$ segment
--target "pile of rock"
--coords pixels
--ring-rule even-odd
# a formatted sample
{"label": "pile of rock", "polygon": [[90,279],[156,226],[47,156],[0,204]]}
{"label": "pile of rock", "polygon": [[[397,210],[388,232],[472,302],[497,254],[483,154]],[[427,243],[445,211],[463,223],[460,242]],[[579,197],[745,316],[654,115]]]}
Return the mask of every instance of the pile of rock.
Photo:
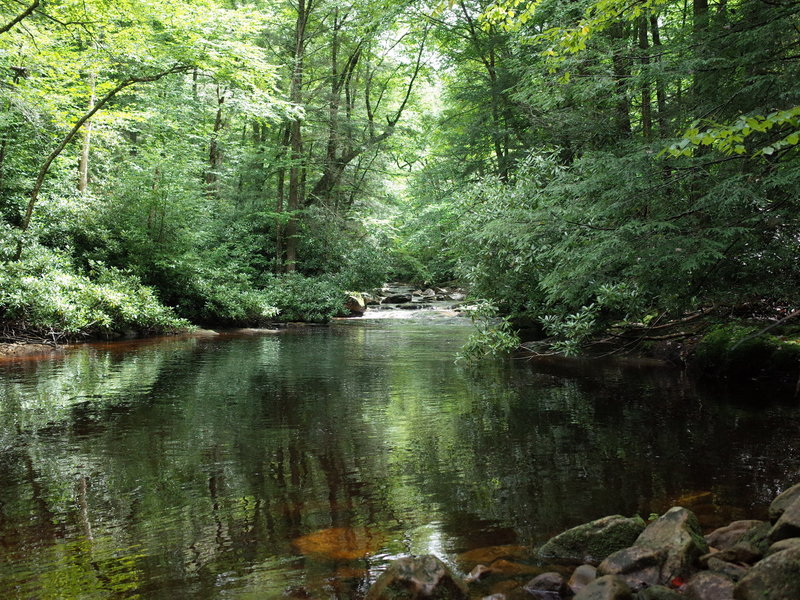
{"label": "pile of rock", "polygon": [[[551,539],[539,549],[538,557],[543,564],[570,566],[567,570],[543,572],[522,586],[488,596],[483,600],[659,600],[800,600],[800,488],[798,484],[779,495],[770,505],[768,521],[736,521],[703,537],[696,515],[686,508],[675,507],[647,525],[641,518],[628,518],[618,515],[602,518],[566,531]],[[391,598],[435,598],[464,600],[481,595],[469,590],[466,584],[477,582],[493,573],[492,565],[477,565],[463,582],[435,557],[405,558],[401,567],[391,566],[378,580],[369,593],[368,600],[387,600]]]}
{"label": "pile of rock", "polygon": [[368,294],[362,294],[367,305],[410,305],[426,304],[438,301],[452,301],[459,302],[465,299],[466,295],[463,289],[457,288],[438,287],[421,289],[407,284],[397,283],[387,285]]}

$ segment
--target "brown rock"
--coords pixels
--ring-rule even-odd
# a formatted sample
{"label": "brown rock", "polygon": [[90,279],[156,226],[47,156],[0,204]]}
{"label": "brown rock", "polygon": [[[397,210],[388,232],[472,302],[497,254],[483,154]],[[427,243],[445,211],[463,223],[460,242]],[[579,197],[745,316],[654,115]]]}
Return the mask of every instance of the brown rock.
{"label": "brown rock", "polygon": [[684,592],[685,596],[692,600],[733,600],[734,583],[724,575],[703,571],[692,576],[686,585]]}
{"label": "brown rock", "polygon": [[789,488],[777,496],[770,505],[769,510],[769,518],[772,523],[776,523],[780,518],[788,507],[800,498],[800,483],[799,483]]}
{"label": "brown rock", "polygon": [[724,561],[714,557],[708,559],[707,563],[709,571],[723,575],[736,582],[743,578],[747,574],[748,570],[747,568],[740,565]]}
{"label": "brown rock", "polygon": [[763,521],[753,520],[742,520],[736,521],[724,527],[719,528],[704,537],[709,546],[720,550],[724,550],[731,547],[741,540],[741,539],[749,530],[755,526],[760,525]]}
{"label": "brown rock", "polygon": [[537,576],[525,585],[524,589],[535,598],[539,600],[560,600],[563,595],[572,595],[562,575],[554,572],[548,572]]}
{"label": "brown rock", "polygon": [[481,579],[487,576],[491,573],[491,569],[485,565],[479,564],[469,573],[465,579],[466,582],[470,583]]}
{"label": "brown rock", "polygon": [[726,550],[711,553],[701,556],[699,560],[701,564],[706,565],[709,560],[713,558],[727,562],[734,563],[738,563],[753,564],[762,558],[762,553],[751,544],[741,542]]}
{"label": "brown rock", "polygon": [[592,582],[575,596],[573,600],[633,600],[633,596],[631,590],[622,578],[612,575],[608,575],[599,578]]}
{"label": "brown rock", "polygon": [[765,555],[768,556],[784,550],[795,548],[800,548],[800,537],[795,537],[793,538],[789,538],[779,541],[774,544],[770,546]]}
{"label": "brown rock", "polygon": [[800,497],[791,504],[787,506],[769,533],[768,538],[770,545],[782,540],[794,537],[800,537]]}
{"label": "brown rock", "polygon": [[594,566],[586,564],[578,567],[574,571],[568,581],[567,584],[573,593],[577,593],[588,585],[597,578],[597,570]]}

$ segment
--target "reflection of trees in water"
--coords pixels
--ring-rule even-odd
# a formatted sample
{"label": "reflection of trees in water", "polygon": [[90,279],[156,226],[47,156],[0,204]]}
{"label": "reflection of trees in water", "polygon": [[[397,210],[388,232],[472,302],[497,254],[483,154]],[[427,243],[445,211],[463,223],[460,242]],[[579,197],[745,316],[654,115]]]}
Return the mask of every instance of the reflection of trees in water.
{"label": "reflection of trees in water", "polygon": [[[89,589],[112,590],[131,585],[149,598],[169,595],[214,596],[222,588],[276,590],[337,577],[350,583],[330,593],[345,596],[361,584],[370,562],[301,555],[291,541],[316,531],[387,531],[386,553],[439,548],[449,552],[516,539],[532,543],[575,523],[608,513],[647,511],[659,500],[710,487],[719,503],[751,504],[767,500],[798,471],[797,449],[786,446],[799,419],[795,409],[775,406],[757,411],[729,405],[696,392],[687,381],[658,371],[599,370],[534,372],[526,365],[483,365],[474,371],[455,368],[440,346],[448,334],[404,329],[334,328],[275,337],[179,342],[119,356],[88,350],[65,357],[63,365],[41,365],[39,392],[23,381],[3,384],[3,428],[21,424],[0,464],[0,535],[9,558],[22,567],[19,575],[0,575],[1,587],[36,572],[32,585],[41,585],[47,569]],[[37,412],[23,407],[43,406],[52,397],[54,406]],[[69,395],[90,397],[78,402],[63,400]],[[63,561],[69,550],[83,559]]]}

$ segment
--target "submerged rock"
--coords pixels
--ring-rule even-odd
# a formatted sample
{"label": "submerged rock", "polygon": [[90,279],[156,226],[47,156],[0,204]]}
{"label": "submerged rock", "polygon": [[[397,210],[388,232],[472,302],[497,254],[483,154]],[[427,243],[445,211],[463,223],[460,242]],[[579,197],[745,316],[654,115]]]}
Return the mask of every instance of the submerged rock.
{"label": "submerged rock", "polygon": [[317,555],[340,560],[353,560],[365,557],[375,552],[382,546],[383,536],[376,532],[367,528],[361,527],[359,528],[330,528],[316,531],[293,540],[292,544],[302,553],[308,555]]}
{"label": "submerged rock", "polygon": [[439,600],[468,600],[468,591],[465,583],[451,572],[443,562],[433,555],[427,555],[418,557],[406,557],[393,561],[370,589],[365,600],[411,600],[427,598],[435,598]]}
{"label": "submerged rock", "polygon": [[645,528],[645,522],[640,518],[627,518],[620,515],[612,515],[583,524],[568,530],[552,538],[540,548],[539,555],[540,559],[574,564],[580,564],[584,563],[597,564],[613,553],[633,544]]}

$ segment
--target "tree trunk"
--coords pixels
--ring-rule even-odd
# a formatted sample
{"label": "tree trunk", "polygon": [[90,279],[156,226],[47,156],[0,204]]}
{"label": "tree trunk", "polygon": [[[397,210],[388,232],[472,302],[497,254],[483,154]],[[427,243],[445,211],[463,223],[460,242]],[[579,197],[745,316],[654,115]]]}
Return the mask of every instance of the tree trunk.
{"label": "tree trunk", "polygon": [[[91,136],[93,125],[93,121],[89,120],[84,127],[79,164],[78,191],[85,194],[88,186],[89,177],[88,173],[89,167],[89,155],[91,140]],[[96,73],[92,72],[88,76],[90,92],[87,110],[91,111],[94,107],[96,100],[95,90],[96,86]]]}
{"label": "tree trunk", "polygon": [[[656,79],[657,117],[660,137],[664,138],[669,135],[667,119],[666,94],[663,75],[661,74],[659,69]],[[656,59],[657,64],[661,62],[661,53],[663,49],[661,42],[658,21],[657,17],[654,15],[650,17],[650,23],[653,42],[653,47],[657,54]]]}
{"label": "tree trunk", "polygon": [[652,135],[652,119],[651,98],[650,75],[649,68],[650,60],[648,54],[649,46],[647,17],[642,17],[637,24],[639,45],[641,52],[642,71],[641,74],[641,104],[642,132],[645,140],[650,140]]}

